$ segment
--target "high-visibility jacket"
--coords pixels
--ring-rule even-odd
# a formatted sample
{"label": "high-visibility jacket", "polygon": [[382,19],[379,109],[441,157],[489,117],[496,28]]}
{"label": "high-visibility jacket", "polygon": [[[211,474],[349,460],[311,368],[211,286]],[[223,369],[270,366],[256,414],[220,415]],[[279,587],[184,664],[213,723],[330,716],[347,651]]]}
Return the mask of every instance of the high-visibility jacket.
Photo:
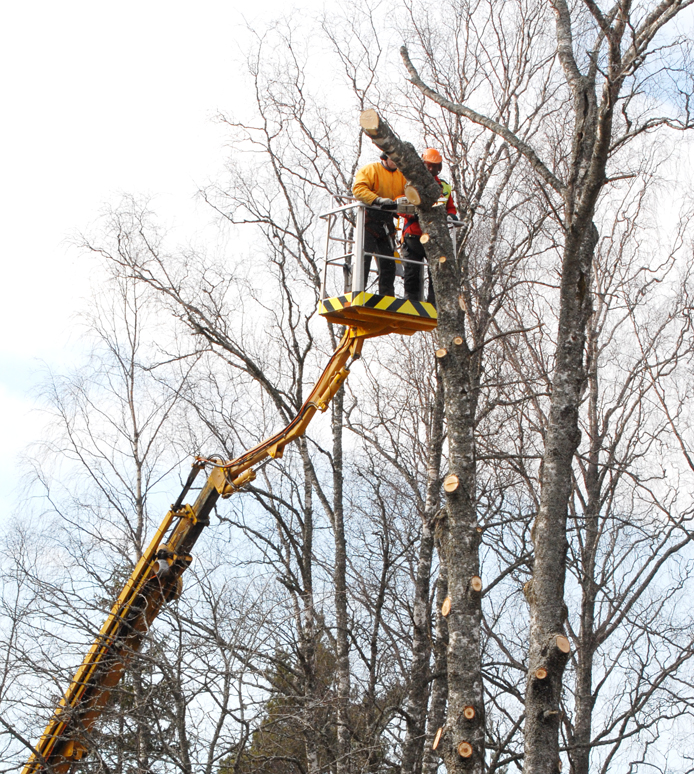
{"label": "high-visibility jacket", "polygon": [[394,200],[404,196],[405,178],[399,170],[390,171],[379,162],[374,162],[362,167],[356,174],[352,189],[355,198],[368,205],[372,205],[376,197],[387,198]]}
{"label": "high-visibility jacket", "polygon": [[[457,214],[457,210],[453,202],[452,195],[452,186],[447,182],[436,177],[436,181],[440,184],[442,192],[437,204],[445,205],[447,214],[455,216]],[[417,237],[422,235],[422,231],[418,219],[418,215],[410,215],[405,217],[405,223],[403,227],[403,237],[408,236],[412,236]]]}

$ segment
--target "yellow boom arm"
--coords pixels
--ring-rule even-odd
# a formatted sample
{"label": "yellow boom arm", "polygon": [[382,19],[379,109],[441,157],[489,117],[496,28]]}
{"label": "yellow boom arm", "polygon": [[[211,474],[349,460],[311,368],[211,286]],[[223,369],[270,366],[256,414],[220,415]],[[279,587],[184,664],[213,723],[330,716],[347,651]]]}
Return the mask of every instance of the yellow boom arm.
{"label": "yellow boom arm", "polygon": [[165,604],[178,596],[182,587],[181,576],[192,560],[190,552],[205,526],[209,526],[209,515],[219,497],[227,498],[255,478],[254,466],[267,457],[280,458],[285,446],[303,435],[317,410],[324,411],[348,376],[347,361],[360,355],[364,338],[370,335],[361,329],[349,327],[324,372],[296,416],[283,430],[234,460],[213,467],[194,505],[182,504],[197,475],[210,461],[197,459],[181,493],[165,517],[149,545],[130,576],[82,664],[79,668],[24,769],[23,774],[67,774],[75,762],[80,760],[88,750],[89,731],[101,714],[110,694],[142,642],[148,628]]}

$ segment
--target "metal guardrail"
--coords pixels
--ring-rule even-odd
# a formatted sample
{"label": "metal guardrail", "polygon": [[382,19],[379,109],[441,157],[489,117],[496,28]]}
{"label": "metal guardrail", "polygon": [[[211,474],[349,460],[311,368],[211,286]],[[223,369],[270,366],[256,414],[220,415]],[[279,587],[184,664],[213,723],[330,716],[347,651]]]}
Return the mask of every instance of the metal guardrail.
{"label": "metal guardrail", "polygon": [[[364,277],[364,233],[367,209],[383,212],[381,208],[369,207],[361,202],[353,200],[321,214],[320,218],[327,221],[327,230],[321,292],[322,299],[348,292],[355,294],[368,290],[368,277]],[[341,267],[344,275],[344,287],[335,293],[328,292],[328,269],[332,266]],[[389,260],[404,264],[409,263],[421,267],[423,274],[429,270],[426,262],[408,259],[401,256],[384,255],[370,252],[369,254],[379,260]],[[352,246],[352,251],[346,250],[339,256],[330,257],[331,242],[337,242]],[[397,208],[392,214],[415,214],[415,205],[399,203]],[[334,236],[333,231],[339,222],[347,226],[347,236]],[[457,247],[456,233],[459,223],[451,227],[455,253]],[[420,287],[423,295],[425,284],[423,275]],[[378,267],[370,269],[370,273],[378,273]],[[355,213],[351,219],[346,216],[351,212]]]}

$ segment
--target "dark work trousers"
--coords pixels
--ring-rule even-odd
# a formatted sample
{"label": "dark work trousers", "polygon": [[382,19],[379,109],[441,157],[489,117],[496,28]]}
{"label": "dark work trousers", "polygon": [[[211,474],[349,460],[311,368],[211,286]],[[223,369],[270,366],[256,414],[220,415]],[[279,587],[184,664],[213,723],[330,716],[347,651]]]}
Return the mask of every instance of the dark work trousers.
{"label": "dark work trousers", "polygon": [[[408,299],[420,301],[421,297],[422,278],[426,261],[425,249],[420,241],[419,236],[405,236],[401,250],[401,254],[404,259],[421,262],[422,265],[407,263],[404,264],[404,284],[405,294]],[[427,298],[428,302],[434,304],[434,294],[430,276],[429,276]]]}
{"label": "dark work trousers", "polygon": [[[369,274],[372,257],[371,253],[393,256],[394,252],[393,244],[390,234],[386,229],[393,229],[392,217],[389,221],[368,221],[365,226],[364,241],[364,273],[365,289],[369,288]],[[396,269],[394,260],[382,259],[377,259],[379,272],[378,294],[394,296],[394,284]]]}

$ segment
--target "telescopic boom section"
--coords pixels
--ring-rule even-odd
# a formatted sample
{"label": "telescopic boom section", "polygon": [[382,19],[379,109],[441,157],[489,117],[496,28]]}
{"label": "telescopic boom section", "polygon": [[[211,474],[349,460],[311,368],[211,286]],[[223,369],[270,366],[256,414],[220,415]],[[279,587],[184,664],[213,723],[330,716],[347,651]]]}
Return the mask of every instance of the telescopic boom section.
{"label": "telescopic boom section", "polygon": [[[166,603],[177,598],[182,588],[182,574],[192,561],[191,551],[203,529],[209,525],[209,514],[220,496],[226,499],[255,478],[254,467],[264,459],[281,457],[285,446],[303,435],[316,411],[324,412],[349,374],[348,361],[359,356],[366,334],[349,327],[318,382],[294,419],[280,432],[236,459],[223,464],[203,459],[197,460],[181,493],[165,517],[157,532],[126,583],[96,639],[62,699],[22,774],[66,774],[89,750],[90,730],[101,714],[114,688],[142,643],[148,628]],[[198,473],[210,464],[213,468],[193,505],[182,504]]]}

